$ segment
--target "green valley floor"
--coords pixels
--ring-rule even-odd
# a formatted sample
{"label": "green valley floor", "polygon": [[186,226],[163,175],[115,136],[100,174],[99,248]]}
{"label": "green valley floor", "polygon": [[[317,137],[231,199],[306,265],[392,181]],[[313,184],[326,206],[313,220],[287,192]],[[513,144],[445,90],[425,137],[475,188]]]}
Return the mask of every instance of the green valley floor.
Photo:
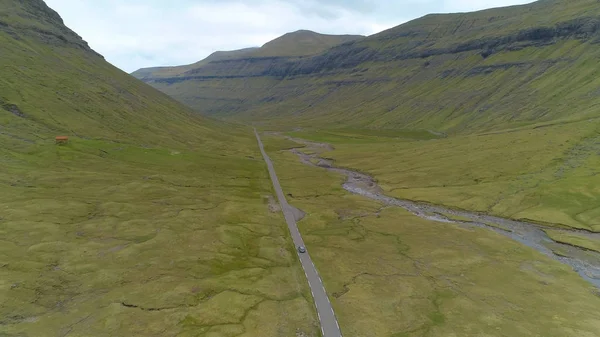
{"label": "green valley floor", "polygon": [[466,210],[479,211],[508,218],[525,219],[551,226],[568,227],[600,232],[600,209],[598,204],[600,190],[600,120],[594,119],[576,122],[557,124],[543,124],[493,133],[462,135],[447,137],[424,130],[406,130],[382,132],[359,130],[309,130],[289,133],[294,136],[332,144],[336,150],[323,154],[335,161],[337,166],[353,168],[373,176],[386,194],[399,198],[433,203]]}
{"label": "green valley floor", "polygon": [[0,135],[4,145],[0,151],[0,336],[7,336],[283,336],[318,336],[319,327],[309,290],[281,215],[273,204],[271,184],[250,130],[245,139],[232,136],[230,144],[207,144],[195,150],[183,147],[145,147],[122,143],[72,138],[69,145],[55,146],[52,141],[29,144]]}
{"label": "green valley floor", "polygon": [[[600,332],[600,321],[595,314],[600,303],[598,290],[578,276],[571,268],[547,257],[530,248],[485,229],[472,229],[422,219],[396,207],[386,207],[379,203],[347,192],[340,186],[346,177],[318,168],[305,165],[287,149],[303,146],[276,136],[264,135],[263,139],[290,204],[303,210],[307,215],[298,225],[311,256],[320,272],[345,336],[389,336],[400,337],[453,336],[597,336]],[[493,135],[481,136],[490,140],[475,144],[468,139],[415,140],[378,137],[338,131],[300,132],[293,135],[334,143],[337,149],[323,153],[336,159],[336,165],[357,168],[372,173],[385,185],[395,168],[398,181],[418,183],[417,174],[400,180],[407,171],[400,166],[405,161],[408,168],[418,165],[416,152],[423,157],[422,171],[434,160],[434,154],[440,155],[455,148],[455,154],[466,148],[488,146],[502,152],[502,141]],[[431,175],[432,183],[460,177],[461,161],[469,158],[466,154],[452,162],[459,167],[449,171],[449,177]],[[513,139],[504,142],[533,141],[533,137],[519,140],[518,136],[531,132],[538,137],[540,131],[517,131]],[[414,156],[391,156],[389,151],[401,149]],[[454,166],[442,160],[440,171]],[[574,182],[576,174],[568,171],[564,174]],[[525,164],[513,169],[526,171],[529,167]],[[452,192],[440,195],[452,201]],[[430,162],[426,161],[427,149],[431,152]],[[495,158],[495,164],[502,163],[502,158]],[[513,166],[498,166],[508,171]],[[425,149],[417,151],[417,143]],[[453,146],[441,148],[447,142]],[[449,159],[449,153],[441,159]]]}

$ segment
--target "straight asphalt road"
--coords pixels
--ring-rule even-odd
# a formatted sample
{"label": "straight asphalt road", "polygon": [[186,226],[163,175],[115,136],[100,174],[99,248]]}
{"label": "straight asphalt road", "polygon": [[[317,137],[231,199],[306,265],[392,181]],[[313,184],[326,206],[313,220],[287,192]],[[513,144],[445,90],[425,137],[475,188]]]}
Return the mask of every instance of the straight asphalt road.
{"label": "straight asphalt road", "polygon": [[[300,261],[306,275],[316,307],[317,312],[320,322],[322,333],[324,337],[342,337],[341,332],[332,307],[320,277],[309,255],[308,251],[305,253],[299,253],[296,249],[296,253],[298,253]],[[293,240],[295,247],[305,246],[297,226],[293,212],[285,197],[277,177],[272,163],[265,151],[258,132],[254,130],[260,150],[267,165],[270,176],[282,210]]]}

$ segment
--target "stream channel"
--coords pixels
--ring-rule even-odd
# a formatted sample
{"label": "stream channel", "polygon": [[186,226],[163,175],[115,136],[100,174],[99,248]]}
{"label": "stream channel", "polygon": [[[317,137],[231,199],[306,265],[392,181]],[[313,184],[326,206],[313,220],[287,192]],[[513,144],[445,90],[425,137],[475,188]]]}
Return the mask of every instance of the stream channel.
{"label": "stream channel", "polygon": [[[337,173],[345,175],[347,178],[342,187],[352,193],[376,200],[386,205],[401,207],[419,217],[434,221],[448,223],[470,228],[478,227],[488,229],[528,246],[553,259],[570,266],[582,277],[600,289],[600,253],[571,245],[560,243],[552,240],[543,229],[550,229],[570,233],[600,242],[600,234],[582,230],[549,227],[529,222],[503,218],[480,213],[454,209],[386,196],[373,178],[365,174],[347,169],[334,167],[333,161],[319,157],[321,152],[334,150],[330,144],[310,142],[299,138],[285,137],[288,139],[305,145],[305,149],[313,150],[315,154],[307,154],[296,148],[290,151],[299,157],[304,164],[319,167]],[[467,220],[463,221],[452,219],[445,215],[456,216]]]}

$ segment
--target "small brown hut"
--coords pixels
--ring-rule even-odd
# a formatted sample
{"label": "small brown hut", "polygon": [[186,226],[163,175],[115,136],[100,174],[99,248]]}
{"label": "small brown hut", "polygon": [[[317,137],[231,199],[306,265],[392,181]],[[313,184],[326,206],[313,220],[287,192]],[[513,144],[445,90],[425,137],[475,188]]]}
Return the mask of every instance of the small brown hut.
{"label": "small brown hut", "polygon": [[57,136],[55,140],[56,144],[62,145],[63,144],[67,144],[69,139],[68,136]]}

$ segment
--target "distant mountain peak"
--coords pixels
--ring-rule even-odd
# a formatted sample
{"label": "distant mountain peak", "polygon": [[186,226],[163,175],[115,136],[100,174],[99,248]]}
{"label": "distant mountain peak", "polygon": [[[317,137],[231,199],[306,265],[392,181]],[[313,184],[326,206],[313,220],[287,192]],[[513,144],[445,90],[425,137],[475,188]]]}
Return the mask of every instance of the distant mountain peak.
{"label": "distant mountain peak", "polygon": [[320,34],[311,30],[304,29],[300,29],[292,32],[290,32],[284,35],[290,34],[305,33],[316,34]]}
{"label": "distant mountain peak", "polygon": [[161,78],[177,76],[192,70],[197,69],[211,62],[221,61],[234,59],[258,57],[301,57],[315,55],[337,45],[347,42],[359,39],[365,37],[360,35],[331,35],[318,33],[310,30],[301,29],[296,31],[287,33],[273,40],[266,43],[261,47],[253,47],[230,51],[215,51],[203,60],[192,64],[173,67],[162,67],[142,68],[132,73],[133,76],[142,79]]}
{"label": "distant mountain peak", "polygon": [[293,35],[304,35],[325,36],[337,37],[341,36],[353,36],[358,38],[362,37],[366,37],[365,36],[356,34],[328,34],[316,32],[311,30],[304,29],[300,29],[292,32],[289,32],[281,36],[281,37]]}
{"label": "distant mountain peak", "polygon": [[361,35],[337,35],[323,34],[308,30],[298,30],[293,32],[287,33],[263,45],[256,53],[261,56],[305,56],[317,54],[337,45],[364,37]]}

